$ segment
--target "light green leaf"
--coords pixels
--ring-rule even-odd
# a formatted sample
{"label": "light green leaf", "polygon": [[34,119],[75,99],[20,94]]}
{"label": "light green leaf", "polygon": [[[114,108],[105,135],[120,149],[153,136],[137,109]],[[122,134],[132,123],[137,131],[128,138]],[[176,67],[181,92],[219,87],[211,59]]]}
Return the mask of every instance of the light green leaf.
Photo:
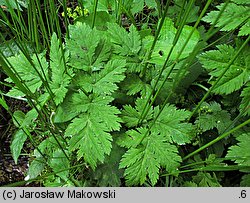
{"label": "light green leaf", "polygon": [[250,144],[250,134],[248,133],[240,135],[235,139],[237,139],[239,143],[236,145],[230,147],[228,152],[226,156],[226,158],[228,158],[234,161],[239,165],[244,166],[250,166],[250,152],[249,148]]}
{"label": "light green leaf", "polygon": [[241,95],[242,99],[240,106],[240,109],[241,113],[245,114],[250,116],[250,82],[248,82],[246,86],[242,91]]}
{"label": "light green leaf", "polygon": [[15,111],[13,114],[13,122],[15,126],[19,128],[22,124],[24,119],[25,119],[25,114],[21,111],[17,110],[19,111]]}
{"label": "light green leaf", "polygon": [[[229,94],[235,91],[240,89],[245,83],[249,81],[250,70],[249,63],[250,59],[249,54],[249,47],[246,47],[240,55],[234,62],[227,71],[221,79],[213,91],[218,94]],[[199,59],[203,66],[209,73],[212,76],[210,82],[212,85],[222,73],[228,66],[231,60],[235,55],[237,51],[232,46],[224,45],[217,45],[218,50],[207,51],[199,56]]]}
{"label": "light green leaf", "polygon": [[[20,55],[13,56],[8,58],[8,60],[18,74],[25,83],[31,92],[34,93],[42,86],[42,79],[40,78],[47,79],[48,79],[48,63],[46,62],[45,53],[38,54],[36,57],[35,53],[31,58],[32,61],[34,65],[34,68],[33,66],[22,52]],[[7,94],[11,96],[23,96],[23,93],[20,93],[20,91],[16,91],[15,87]],[[11,82],[12,82],[9,77],[6,81]],[[45,73],[45,78],[44,76]]]}
{"label": "light green leaf", "polygon": [[216,128],[218,129],[219,134],[223,133],[231,123],[230,115],[226,110],[222,110],[221,105],[215,102],[212,102],[208,104],[204,102],[201,108],[201,109],[205,108],[207,111],[201,113],[198,118],[195,122],[198,127],[204,132],[211,129]]}
{"label": "light green leaf", "polygon": [[[174,26],[174,24],[171,19],[167,18],[165,20],[158,39],[151,57],[150,62],[153,63],[160,65],[163,65],[165,61],[167,56],[170,51],[173,44],[174,39],[177,32],[177,30]],[[192,31],[194,27],[188,26],[184,26],[184,27],[178,40],[178,41],[171,54],[169,60],[172,61],[176,60],[176,59],[180,52],[189,35]],[[199,31],[195,30],[184,49],[179,58],[179,60],[185,58],[191,53],[198,42],[200,38]],[[150,36],[144,39],[145,48],[149,49],[152,45],[154,37]]]}
{"label": "light green leaf", "polygon": [[93,172],[93,176],[96,181],[98,182],[98,186],[102,187],[106,187],[110,186],[113,187],[117,187],[121,186],[121,180],[120,180],[123,176],[123,170],[119,169],[119,161],[121,160],[122,154],[123,154],[125,150],[115,144],[112,145],[112,150],[109,156],[106,156],[104,163],[104,164],[98,166],[98,168]]}
{"label": "light green leaf", "polygon": [[[125,173],[124,173],[126,180],[127,185],[131,186],[132,185],[142,184],[146,181],[148,177],[152,184],[152,186],[156,184],[159,178],[159,172],[160,166],[166,167],[167,171],[171,171],[178,166],[181,159],[177,152],[177,148],[173,145],[167,143],[165,138],[158,134],[152,133],[144,139],[141,145],[135,148],[131,148],[124,154],[120,164],[120,168],[125,168]],[[145,133],[148,129],[141,129],[140,132]]]}
{"label": "light green leaf", "polygon": [[70,25],[69,28],[70,34],[70,38],[66,40],[66,45],[70,53],[70,57],[69,64],[74,68],[83,70],[88,71],[92,70],[94,71],[99,70],[103,68],[103,63],[108,60],[111,52],[110,51],[111,48],[103,34],[101,36],[100,32],[95,29],[91,29],[89,26],[84,23],[77,22],[75,25]]}
{"label": "light green leaf", "polygon": [[12,156],[15,162],[16,165],[17,163],[18,158],[20,155],[21,151],[23,147],[23,145],[27,138],[27,136],[23,130],[21,129],[19,130],[15,133],[13,138],[11,142],[10,148],[11,150]]}
{"label": "light green leaf", "polygon": [[77,150],[77,156],[78,160],[83,157],[86,162],[90,164],[93,169],[97,167],[96,166],[98,161],[103,162],[105,157],[104,155],[110,153],[111,149],[111,144],[112,138],[110,134],[108,133],[108,129],[105,124],[102,123],[98,118],[91,114],[82,114],[79,118],[75,118],[66,130],[65,135],[66,136],[71,138],[69,142],[69,150],[72,151]]}
{"label": "light green leaf", "polygon": [[[250,7],[246,5],[238,5],[233,3],[229,3],[225,9],[216,23],[216,25],[215,22],[219,14],[221,9],[224,7],[225,3],[223,3],[219,5],[218,4],[217,9],[220,11],[212,11],[206,15],[203,19],[205,22],[209,23],[214,24],[218,27],[223,27],[219,30],[224,31],[229,31],[237,29],[239,27],[241,27],[238,36],[241,36],[250,34],[250,30],[248,26],[250,22],[249,14],[250,10]],[[235,2],[240,4],[243,3],[243,4],[247,3],[246,1],[242,2],[243,1],[237,1],[235,0]]]}
{"label": "light green leaf", "polygon": [[113,23],[108,23],[108,33],[112,43],[113,43],[115,53],[124,56],[131,56],[135,55],[140,51],[141,47],[141,39],[139,33],[133,25],[131,25],[129,29],[129,33],[123,28],[118,25],[119,24]]}
{"label": "light green leaf", "polygon": [[125,64],[126,64],[125,60],[119,60],[115,59],[108,62],[100,72],[96,73],[92,73],[91,75],[87,75],[80,78],[80,80],[78,84],[84,89],[89,92],[93,92],[99,95],[109,95],[113,92],[119,88],[116,84],[123,80],[125,77],[124,73],[126,69],[125,68]]}
{"label": "light green leaf", "polygon": [[194,176],[193,177],[193,181],[198,185],[196,186],[203,187],[219,187],[221,186],[217,179],[215,174],[214,173],[212,177],[209,173],[203,172],[198,172],[198,174]]}
{"label": "light green leaf", "polygon": [[43,158],[39,157],[41,158],[37,158],[32,161],[30,165],[28,170],[27,177],[28,180],[31,179],[38,177],[42,172],[46,165],[46,164]]}
{"label": "light green leaf", "polygon": [[[63,170],[61,169],[66,169],[70,167],[70,165],[69,161],[61,149],[59,149],[53,152],[53,156],[50,160],[50,163],[49,163],[54,172],[57,172]],[[57,174],[57,175],[63,179],[63,180],[67,181],[68,179],[69,171],[67,170],[64,171]],[[67,153],[66,150],[65,153]]]}
{"label": "light green leaf", "polygon": [[0,96],[0,104],[4,109],[8,111],[9,109],[8,105],[7,104],[4,99],[5,98],[1,98]]}
{"label": "light green leaf", "polygon": [[[163,110],[157,119],[155,123],[152,128],[152,131],[156,133],[160,133],[168,142],[173,142],[182,145],[186,143],[191,142],[190,141],[192,137],[192,132],[193,128],[191,124],[184,121],[189,117],[190,113],[189,111],[181,110],[177,110],[174,106],[170,105],[166,105]],[[158,114],[159,110],[158,106],[154,110],[154,118]]]}
{"label": "light green leaf", "polygon": [[[53,33],[51,41],[50,58],[50,66],[52,73],[51,81],[50,83],[52,92],[54,93],[55,97],[53,98],[56,104],[57,105],[61,103],[66,95],[68,88],[67,88],[71,80],[71,77],[73,77],[73,73],[72,70],[66,67],[69,59],[68,53],[62,53],[62,51],[64,52],[66,51],[61,49],[60,43],[55,33]],[[64,56],[64,61],[63,59]],[[64,62],[65,59],[65,64]]]}
{"label": "light green leaf", "polygon": [[243,176],[241,181],[240,184],[241,187],[250,187],[250,174],[247,174]]}
{"label": "light green leaf", "polygon": [[[125,123],[127,127],[132,127],[137,126],[138,123],[141,117],[143,110],[144,107],[146,103],[146,99],[142,99],[138,98],[136,101],[136,106],[134,109],[132,106],[128,105],[123,106],[124,110],[122,112],[122,119]],[[146,117],[142,123],[147,123],[147,121],[151,119],[153,114],[153,110],[151,107]]]}

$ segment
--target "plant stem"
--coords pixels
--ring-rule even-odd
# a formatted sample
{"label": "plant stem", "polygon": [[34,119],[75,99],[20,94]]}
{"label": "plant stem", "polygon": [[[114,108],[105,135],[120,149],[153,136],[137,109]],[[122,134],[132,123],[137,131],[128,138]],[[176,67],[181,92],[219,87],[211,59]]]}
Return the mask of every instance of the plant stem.
{"label": "plant stem", "polygon": [[92,30],[94,28],[95,24],[96,16],[97,12],[98,0],[94,0],[94,4],[93,13],[92,26]]}
{"label": "plant stem", "polygon": [[198,149],[184,157],[183,160],[185,160],[205,149],[216,143],[221,140],[228,136],[232,133],[245,126],[250,123],[250,119],[247,120],[241,124],[237,126],[231,130],[225,133],[211,141]]}
{"label": "plant stem", "polygon": [[231,66],[239,55],[240,53],[243,49],[248,43],[250,39],[250,36],[248,36],[248,37],[245,41],[241,46],[239,50],[238,50],[234,56],[230,61],[221,74],[217,79],[216,81],[209,89],[203,97],[201,101],[198,104],[195,109],[191,114],[189,118],[189,121],[193,116],[196,112],[197,112],[201,105],[206,99],[214,89],[219,82]]}

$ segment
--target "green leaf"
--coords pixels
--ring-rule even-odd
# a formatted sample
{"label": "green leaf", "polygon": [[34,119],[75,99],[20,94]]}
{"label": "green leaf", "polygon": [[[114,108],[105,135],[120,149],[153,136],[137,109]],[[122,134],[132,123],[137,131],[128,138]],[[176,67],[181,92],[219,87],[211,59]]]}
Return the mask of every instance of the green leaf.
{"label": "green leaf", "polygon": [[209,173],[203,172],[198,172],[198,174],[192,177],[194,182],[195,183],[196,183],[198,187],[219,187],[221,186],[217,179],[215,174],[214,173],[212,177]]}
{"label": "green leaf", "polygon": [[10,147],[12,156],[15,162],[16,165],[17,163],[18,158],[20,155],[21,151],[23,147],[23,145],[27,138],[27,136],[23,130],[21,129],[19,130],[15,133],[11,142],[11,143]]}
{"label": "green leaf", "polygon": [[[87,25],[92,26],[93,19],[95,16],[95,28],[98,30],[106,31],[107,29],[107,23],[111,22],[115,22],[115,16],[110,15],[110,14],[105,11],[98,11],[94,14],[95,13],[91,13],[87,16],[82,16],[76,19],[76,21],[83,22],[81,23],[86,23]],[[98,4],[99,6],[99,3]]]}
{"label": "green leaf", "polygon": [[250,174],[247,174],[243,176],[241,182],[240,183],[240,187],[250,187]]}
{"label": "green leaf", "polygon": [[82,100],[81,97],[86,98],[88,97],[83,94],[75,94],[75,99],[74,97],[72,102],[79,101],[78,105],[70,106],[71,109],[82,109],[79,117],[75,118],[67,128],[65,134],[66,137],[70,137],[69,146],[70,151],[77,150],[77,155],[78,159],[83,157],[87,163],[89,163],[92,168],[96,167],[98,161],[103,162],[105,157],[104,155],[110,153],[111,149],[111,144],[112,138],[109,131],[119,130],[121,126],[120,125],[121,119],[116,115],[121,112],[115,107],[108,104],[114,99],[109,96],[103,96],[89,95],[93,98],[90,100]]}
{"label": "green leaf", "polygon": [[88,112],[90,114],[93,116],[94,116],[99,119],[99,122],[102,122],[106,127],[109,131],[115,131],[119,130],[121,126],[120,124],[121,120],[117,115],[120,114],[120,111],[114,106],[109,105],[109,104],[112,100],[112,98],[108,96],[104,97],[97,97],[93,99],[89,107]]}
{"label": "green leaf", "polygon": [[131,10],[132,14],[134,14],[142,11],[144,7],[144,0],[133,0],[133,5],[132,3]]}
{"label": "green leaf", "polygon": [[39,150],[40,150],[39,152],[36,148],[34,151],[34,156],[36,157],[31,163],[28,169],[27,175],[25,179],[27,180],[32,179],[37,177],[41,174],[44,169],[46,165],[46,162],[40,152],[41,151],[43,154],[46,149],[47,143],[48,143],[48,139],[47,139],[40,143],[39,147],[38,145]]}
{"label": "green leaf", "polygon": [[121,180],[120,180],[123,176],[123,170],[119,169],[119,161],[121,160],[122,154],[123,154],[125,150],[115,144],[112,145],[112,150],[109,156],[106,156],[104,163],[104,164],[98,166],[98,167],[93,174],[94,179],[97,180],[98,184],[98,186],[103,187],[109,187],[107,186],[116,187],[121,186]]}
{"label": "green leaf", "polygon": [[[23,11],[21,7],[21,6],[27,8],[28,6],[28,0],[19,0],[15,1],[11,0],[0,0],[0,6],[12,7],[11,8],[14,9],[20,9],[18,10]],[[10,8],[6,8],[9,9],[10,9]]]}
{"label": "green leaf", "polygon": [[[237,58],[224,75],[217,85],[213,91],[217,94],[229,94],[235,91],[240,89],[245,83],[249,81],[250,70],[249,66],[249,62],[250,58],[248,52],[249,54],[249,47],[246,47],[243,51],[241,55]],[[210,82],[212,85],[226,68],[237,51],[232,46],[224,45],[218,45],[216,50],[208,51],[199,56],[199,59],[203,66],[209,73],[212,76]]]}
{"label": "green leaf", "polygon": [[[138,98],[136,101],[136,106],[134,109],[133,107],[129,105],[125,105],[123,106],[124,110],[122,112],[122,119],[125,123],[127,127],[132,127],[137,126],[138,123],[141,117],[141,115],[143,111],[143,109],[146,103],[146,99],[142,99]],[[143,122],[144,123],[145,123],[152,118],[153,113],[153,109],[151,107],[146,117]]]}
{"label": "green leaf", "polygon": [[127,91],[127,95],[134,95],[140,92],[143,97],[147,95],[150,91],[151,90],[151,86],[148,84],[144,82],[140,79],[140,77],[135,74],[130,74],[132,75],[127,75],[123,82],[121,84],[121,88]]}
{"label": "green leaf", "polygon": [[8,105],[7,104],[4,99],[5,98],[1,98],[0,96],[0,104],[4,109],[8,111],[9,109]]}
{"label": "green leaf", "polygon": [[89,26],[84,23],[77,22],[75,25],[70,25],[69,28],[70,35],[70,39],[66,39],[66,45],[70,53],[69,65],[77,69],[88,71],[92,70],[93,71],[99,70],[103,68],[103,63],[108,60],[111,52],[110,51],[111,48],[103,34],[95,29],[91,29]]}
{"label": "green leaf", "polygon": [[[208,23],[216,25],[216,27],[221,27],[220,31],[229,31],[237,29],[239,27],[241,27],[238,36],[241,36],[248,35],[250,32],[249,26],[250,22],[249,15],[250,7],[246,5],[245,6],[232,3],[229,3],[226,8],[221,15],[217,22],[215,23],[216,19],[219,14],[221,9],[224,7],[225,3],[223,3],[219,5],[218,4],[217,9],[220,11],[212,11],[206,15],[202,20]],[[241,1],[235,1],[235,2],[240,4],[244,2]],[[244,1],[245,5],[246,1]]]}
{"label": "green leaf", "polygon": [[[71,77],[73,77],[73,73],[70,69],[66,67],[69,59],[68,57],[68,53],[62,53],[63,50],[61,48],[60,43],[55,33],[54,32],[51,39],[50,60],[50,66],[52,73],[51,81],[50,83],[52,92],[54,93],[54,98],[53,98],[56,104],[57,105],[61,103],[66,95],[68,88],[67,88],[71,80]],[[65,63],[64,65],[63,56],[65,59]]]}
{"label": "green leaf", "polygon": [[[174,24],[171,19],[167,18],[165,20],[158,39],[151,57],[150,62],[153,63],[160,65],[163,65],[165,61],[167,56],[170,51],[173,44],[174,39],[177,32],[177,30],[174,26]],[[183,46],[189,35],[192,31],[193,27],[185,25],[183,29],[177,43],[172,52],[169,59],[171,61],[177,60],[176,59]],[[179,60],[185,58],[191,53],[198,42],[200,38],[199,31],[195,30],[184,49],[179,58]],[[146,49],[150,49],[152,45],[154,38],[151,36],[144,38],[144,44]]]}
{"label": "green leaf", "polygon": [[[166,167],[167,171],[171,171],[176,168],[181,160],[180,156],[177,153],[177,148],[173,145],[167,143],[165,138],[160,135],[155,133],[151,133],[148,137],[145,138],[141,145],[135,148],[131,148],[124,154],[120,164],[120,168],[125,168],[125,173],[124,173],[126,180],[127,185],[131,186],[132,185],[142,184],[146,181],[148,177],[152,184],[152,186],[156,184],[159,177],[159,172],[160,166]],[[144,134],[148,129],[143,129],[139,131]]]}
{"label": "green leaf", "polygon": [[[193,128],[191,123],[185,123],[185,120],[190,116],[190,112],[188,111],[182,110],[178,110],[172,105],[166,105],[154,124],[152,128],[152,131],[156,133],[160,133],[161,136],[164,136],[167,141],[172,143],[173,142],[182,145],[186,143],[191,142],[190,141],[192,137],[192,132]],[[154,109],[154,116],[155,118],[159,111],[159,106]]]}
{"label": "green leaf", "polygon": [[[110,9],[114,8],[115,4],[115,1],[111,0],[98,0],[97,12],[98,11],[104,11],[108,12]],[[94,0],[82,0],[84,7],[85,7],[90,10],[94,7]]]}
{"label": "green leaf", "polygon": [[[25,56],[22,52],[20,55],[13,56],[8,58],[9,63],[10,63],[21,78],[25,83],[31,92],[34,93],[42,86],[42,82],[41,78],[45,79],[43,73],[45,73],[45,77],[48,78],[48,64],[44,56],[46,54],[42,53],[37,55],[34,54],[31,58],[32,61],[34,65],[34,68],[33,66]],[[12,96],[23,96],[24,94],[19,91],[17,92],[15,88],[11,88],[13,89],[8,93],[8,95]],[[10,78],[7,79],[8,82],[12,82]]]}
{"label": "green leaf", "polygon": [[57,123],[61,123],[69,121],[79,115],[80,113],[85,112],[87,111],[90,100],[85,94],[81,92],[79,93],[75,93],[69,92],[69,93],[66,97],[63,103],[57,108],[56,113],[54,118],[54,122]]}
{"label": "green leaf", "polygon": [[91,114],[82,114],[79,118],[75,118],[66,130],[65,135],[66,136],[71,138],[69,142],[69,150],[72,151],[77,150],[77,156],[78,160],[83,157],[86,162],[90,164],[93,169],[97,167],[96,166],[98,161],[103,162],[105,157],[104,155],[110,153],[111,149],[111,144],[112,138],[110,134],[108,133],[108,129],[106,125],[100,121],[97,117]]}
{"label": "green leaf", "polygon": [[[128,5],[131,5],[131,10],[132,14],[135,14],[140,12],[143,11],[144,6],[145,4],[150,8],[156,8],[157,6],[156,1],[154,0],[133,0],[133,3]],[[128,2],[124,2],[125,5]]]}
{"label": "green leaf", "polygon": [[21,128],[25,128],[23,129],[27,128],[30,129],[33,124],[34,126],[34,122],[38,115],[37,111],[34,109],[31,110],[25,114],[21,111],[18,111],[20,110],[14,112],[13,117],[13,122],[16,127]]}
{"label": "green leaf", "polygon": [[244,116],[245,114],[250,116],[250,82],[248,82],[246,86],[242,91],[241,95],[242,99],[240,106],[240,110],[242,114],[243,113]]}
{"label": "green leaf", "polygon": [[232,160],[236,163],[241,166],[250,166],[250,152],[249,148],[250,142],[250,135],[248,132],[247,134],[243,134],[237,137],[236,139],[237,139],[239,143],[236,145],[230,147],[228,152],[226,156],[226,158],[228,158]]}
{"label": "green leaf", "polygon": [[112,43],[113,43],[114,48],[114,52],[122,56],[131,56],[135,55],[140,51],[141,47],[141,39],[139,33],[133,25],[131,25],[129,29],[129,33],[123,28],[118,25],[119,24],[113,23],[108,23],[108,33]]}
{"label": "green leaf", "polygon": [[[168,14],[172,19],[177,19],[179,14],[182,12],[183,13],[188,11],[186,11],[188,7],[188,5],[187,7],[188,2],[181,0],[175,0],[174,3],[174,5],[169,7]],[[197,6],[193,5],[191,9],[192,12],[189,12],[189,13],[185,22],[186,22],[186,24],[192,23],[197,21],[200,8],[201,7]],[[183,5],[184,3],[184,7]]]}
{"label": "green leaf", "polygon": [[114,59],[116,60],[110,60],[104,67],[101,71],[97,73],[97,72],[93,73],[90,75],[85,75],[81,76],[76,79],[79,86],[83,88],[86,91],[95,93],[99,95],[109,95],[119,88],[116,84],[123,80],[125,78],[124,73],[126,69],[125,68],[125,64],[126,64],[125,60],[120,60]]}
{"label": "green leaf", "polygon": [[[61,169],[66,169],[70,167],[70,165],[69,161],[61,149],[59,149],[53,152],[53,156],[50,160],[50,162],[49,164],[55,173],[56,172],[63,170]],[[57,175],[63,179],[63,180],[67,181],[68,179],[69,171],[67,170],[64,171],[57,174]]]}
{"label": "green leaf", "polygon": [[21,111],[17,110],[19,111],[15,111],[13,114],[13,122],[15,126],[19,128],[22,124],[24,119],[25,119],[25,114]]}
{"label": "green leaf", "polygon": [[226,110],[222,110],[221,105],[215,102],[212,102],[208,104],[207,103],[203,103],[201,110],[204,109],[206,109],[206,111],[201,113],[198,118],[195,122],[198,127],[204,132],[211,129],[216,128],[218,129],[219,134],[223,133],[231,123],[230,115]]}
{"label": "green leaf", "polygon": [[[11,39],[7,41],[4,41],[6,42],[0,44],[0,50],[2,54],[6,57],[9,57],[14,56],[20,54],[21,51],[20,48],[15,41],[15,39]],[[32,53],[32,44],[24,41],[20,42],[17,43],[19,43],[24,47],[26,47],[29,53]]]}
{"label": "green leaf", "polygon": [[234,2],[238,4],[250,4],[250,0],[231,0]]}
{"label": "green leaf", "polygon": [[27,175],[26,180],[32,179],[38,177],[44,169],[46,165],[46,164],[43,159],[44,158],[36,158],[36,159],[32,161],[29,167]]}

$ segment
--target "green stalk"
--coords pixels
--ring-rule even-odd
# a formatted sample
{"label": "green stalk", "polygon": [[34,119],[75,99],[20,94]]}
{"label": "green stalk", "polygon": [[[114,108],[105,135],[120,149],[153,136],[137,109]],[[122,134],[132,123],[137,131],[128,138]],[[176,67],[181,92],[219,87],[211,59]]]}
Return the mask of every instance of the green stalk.
{"label": "green stalk", "polygon": [[121,27],[122,25],[122,17],[121,19],[122,11],[122,0],[118,0],[118,4],[117,2],[118,6],[117,13],[116,12],[117,25],[118,23]]}
{"label": "green stalk", "polygon": [[0,53],[0,63],[5,73],[8,75],[18,88],[20,90],[28,96],[26,97],[32,98],[30,99],[34,99],[35,98],[33,94],[28,90],[27,89],[23,84],[21,80],[15,75],[17,74],[13,72],[6,63],[1,52]]}
{"label": "green stalk", "polygon": [[[186,11],[185,15],[181,24],[178,28],[177,32],[173,41],[173,44],[167,56],[163,66],[161,70],[153,87],[153,91],[151,92],[143,109],[142,113],[138,122],[138,125],[142,125],[141,124],[146,117],[152,105],[155,101],[159,93],[170,75],[174,68],[178,60],[186,46],[194,31],[195,31],[195,26],[193,29],[189,35],[187,40],[185,41],[184,45],[178,55],[177,58],[173,64],[171,68],[165,78],[160,87],[157,91],[154,96],[153,95],[154,92],[157,87],[157,86],[164,71],[166,67],[173,50],[176,45],[181,34],[182,30],[184,26],[189,13],[194,2],[194,0],[192,1],[190,1],[189,5]],[[153,98],[150,103],[150,100],[152,96],[153,96]],[[196,26],[198,26],[198,22],[197,24]]]}
{"label": "green stalk", "polygon": [[[229,3],[230,0],[227,0],[222,8],[216,18],[214,23],[213,24],[209,29],[207,33],[208,36],[210,36],[210,35],[214,28],[219,19],[224,12]],[[209,38],[211,37],[207,37]]]}
{"label": "green stalk", "polygon": [[247,120],[241,124],[237,126],[231,130],[225,133],[206,144],[193,152],[184,157],[183,160],[185,160],[193,156],[203,150],[211,146],[221,140],[225,138],[231,134],[232,133],[245,126],[250,123],[250,119]]}
{"label": "green stalk", "polygon": [[25,127],[21,127],[21,125],[17,119],[13,115],[5,101],[1,98],[0,99],[0,105],[2,105],[11,116],[14,121],[18,124],[20,130],[21,129],[24,133],[27,137],[28,137],[30,141],[32,146],[38,150],[38,151],[45,160],[46,158],[46,157],[37,146],[37,145],[34,140],[29,130]]}
{"label": "green stalk", "polygon": [[45,27],[44,20],[42,14],[40,1],[36,0],[35,1],[36,9],[38,12],[37,16],[38,20],[38,23],[41,30],[41,34],[43,41],[43,45],[45,45],[45,47],[49,48],[50,35],[48,34],[46,29]]}
{"label": "green stalk", "polygon": [[197,112],[201,105],[203,103],[213,90],[222,78],[231,66],[239,55],[240,53],[243,49],[248,43],[250,39],[250,36],[248,36],[248,37],[245,41],[241,46],[239,50],[238,50],[234,56],[230,61],[216,81],[209,89],[203,97],[201,101],[198,104],[194,110],[191,114],[189,118],[189,121],[193,116],[196,112]]}
{"label": "green stalk", "polygon": [[94,0],[94,4],[93,13],[92,28],[93,29],[95,25],[96,16],[97,12],[98,0]]}
{"label": "green stalk", "polygon": [[[180,174],[194,172],[200,171],[207,172],[211,171],[211,172],[215,171],[222,172],[233,171],[244,170],[249,171],[250,167],[248,166],[233,165],[229,166],[207,166],[198,168],[190,169],[179,171],[178,170],[178,174]],[[162,177],[173,175],[175,174],[171,173],[167,173],[169,174],[165,174],[159,175]]]}
{"label": "green stalk", "polygon": [[178,17],[176,21],[176,25],[177,27],[180,26],[181,20],[183,15],[183,11],[184,13],[185,14],[184,10],[185,12],[185,9],[184,9],[186,5],[186,1],[183,1],[182,5],[181,10],[178,15]]}
{"label": "green stalk", "polygon": [[145,75],[149,62],[148,62],[151,57],[155,46],[161,31],[163,25],[167,14],[168,8],[169,10],[169,5],[171,1],[169,0],[168,0],[165,7],[163,15],[161,19],[158,27],[155,34],[154,40],[150,48],[150,49],[147,53],[147,55],[146,55],[144,60],[145,64],[142,71],[140,75],[140,77],[143,77]]}
{"label": "green stalk", "polygon": [[137,25],[133,16],[131,12],[126,9],[123,5],[121,1],[120,4],[119,3],[118,1],[120,1],[120,0],[116,0],[117,4],[118,4],[120,5],[121,10],[125,12],[125,13],[129,18],[133,25],[137,28]]}
{"label": "green stalk", "polygon": [[69,38],[69,30],[68,28],[69,24],[69,20],[68,22],[69,18],[68,20],[67,7],[66,0],[63,0],[63,8],[65,15],[65,19],[64,23],[65,21],[66,33],[66,37]]}

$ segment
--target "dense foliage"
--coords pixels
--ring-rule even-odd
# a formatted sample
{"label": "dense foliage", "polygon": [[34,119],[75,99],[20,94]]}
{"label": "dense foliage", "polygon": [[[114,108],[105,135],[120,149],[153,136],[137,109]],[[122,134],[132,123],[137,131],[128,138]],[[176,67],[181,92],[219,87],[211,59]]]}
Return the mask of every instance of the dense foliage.
{"label": "dense foliage", "polygon": [[[12,115],[13,122],[17,129],[13,136],[10,148],[16,164],[25,143],[29,143],[34,147],[30,154],[30,163],[25,182],[40,181],[45,186],[211,186],[250,186],[250,125],[250,79],[249,16],[250,2],[237,0],[227,1],[191,1],[177,0],[173,1],[133,0],[118,1],[106,0],[78,1],[77,9],[64,9],[64,20],[68,18],[66,11],[70,12],[71,23],[66,23],[66,32],[55,30],[48,35],[49,41],[43,37],[37,48],[21,40],[17,42],[18,50],[13,50],[12,46],[5,46],[10,41],[4,41],[1,50],[1,63],[4,73],[8,76],[2,84],[12,86],[8,92],[1,92],[0,104]],[[12,113],[5,101],[4,97],[25,100],[30,108],[26,113],[19,110]],[[13,5],[1,0],[0,5],[7,5],[8,12],[27,9],[30,5],[30,1],[18,1]],[[230,173],[237,173],[237,180],[228,179]]]}

